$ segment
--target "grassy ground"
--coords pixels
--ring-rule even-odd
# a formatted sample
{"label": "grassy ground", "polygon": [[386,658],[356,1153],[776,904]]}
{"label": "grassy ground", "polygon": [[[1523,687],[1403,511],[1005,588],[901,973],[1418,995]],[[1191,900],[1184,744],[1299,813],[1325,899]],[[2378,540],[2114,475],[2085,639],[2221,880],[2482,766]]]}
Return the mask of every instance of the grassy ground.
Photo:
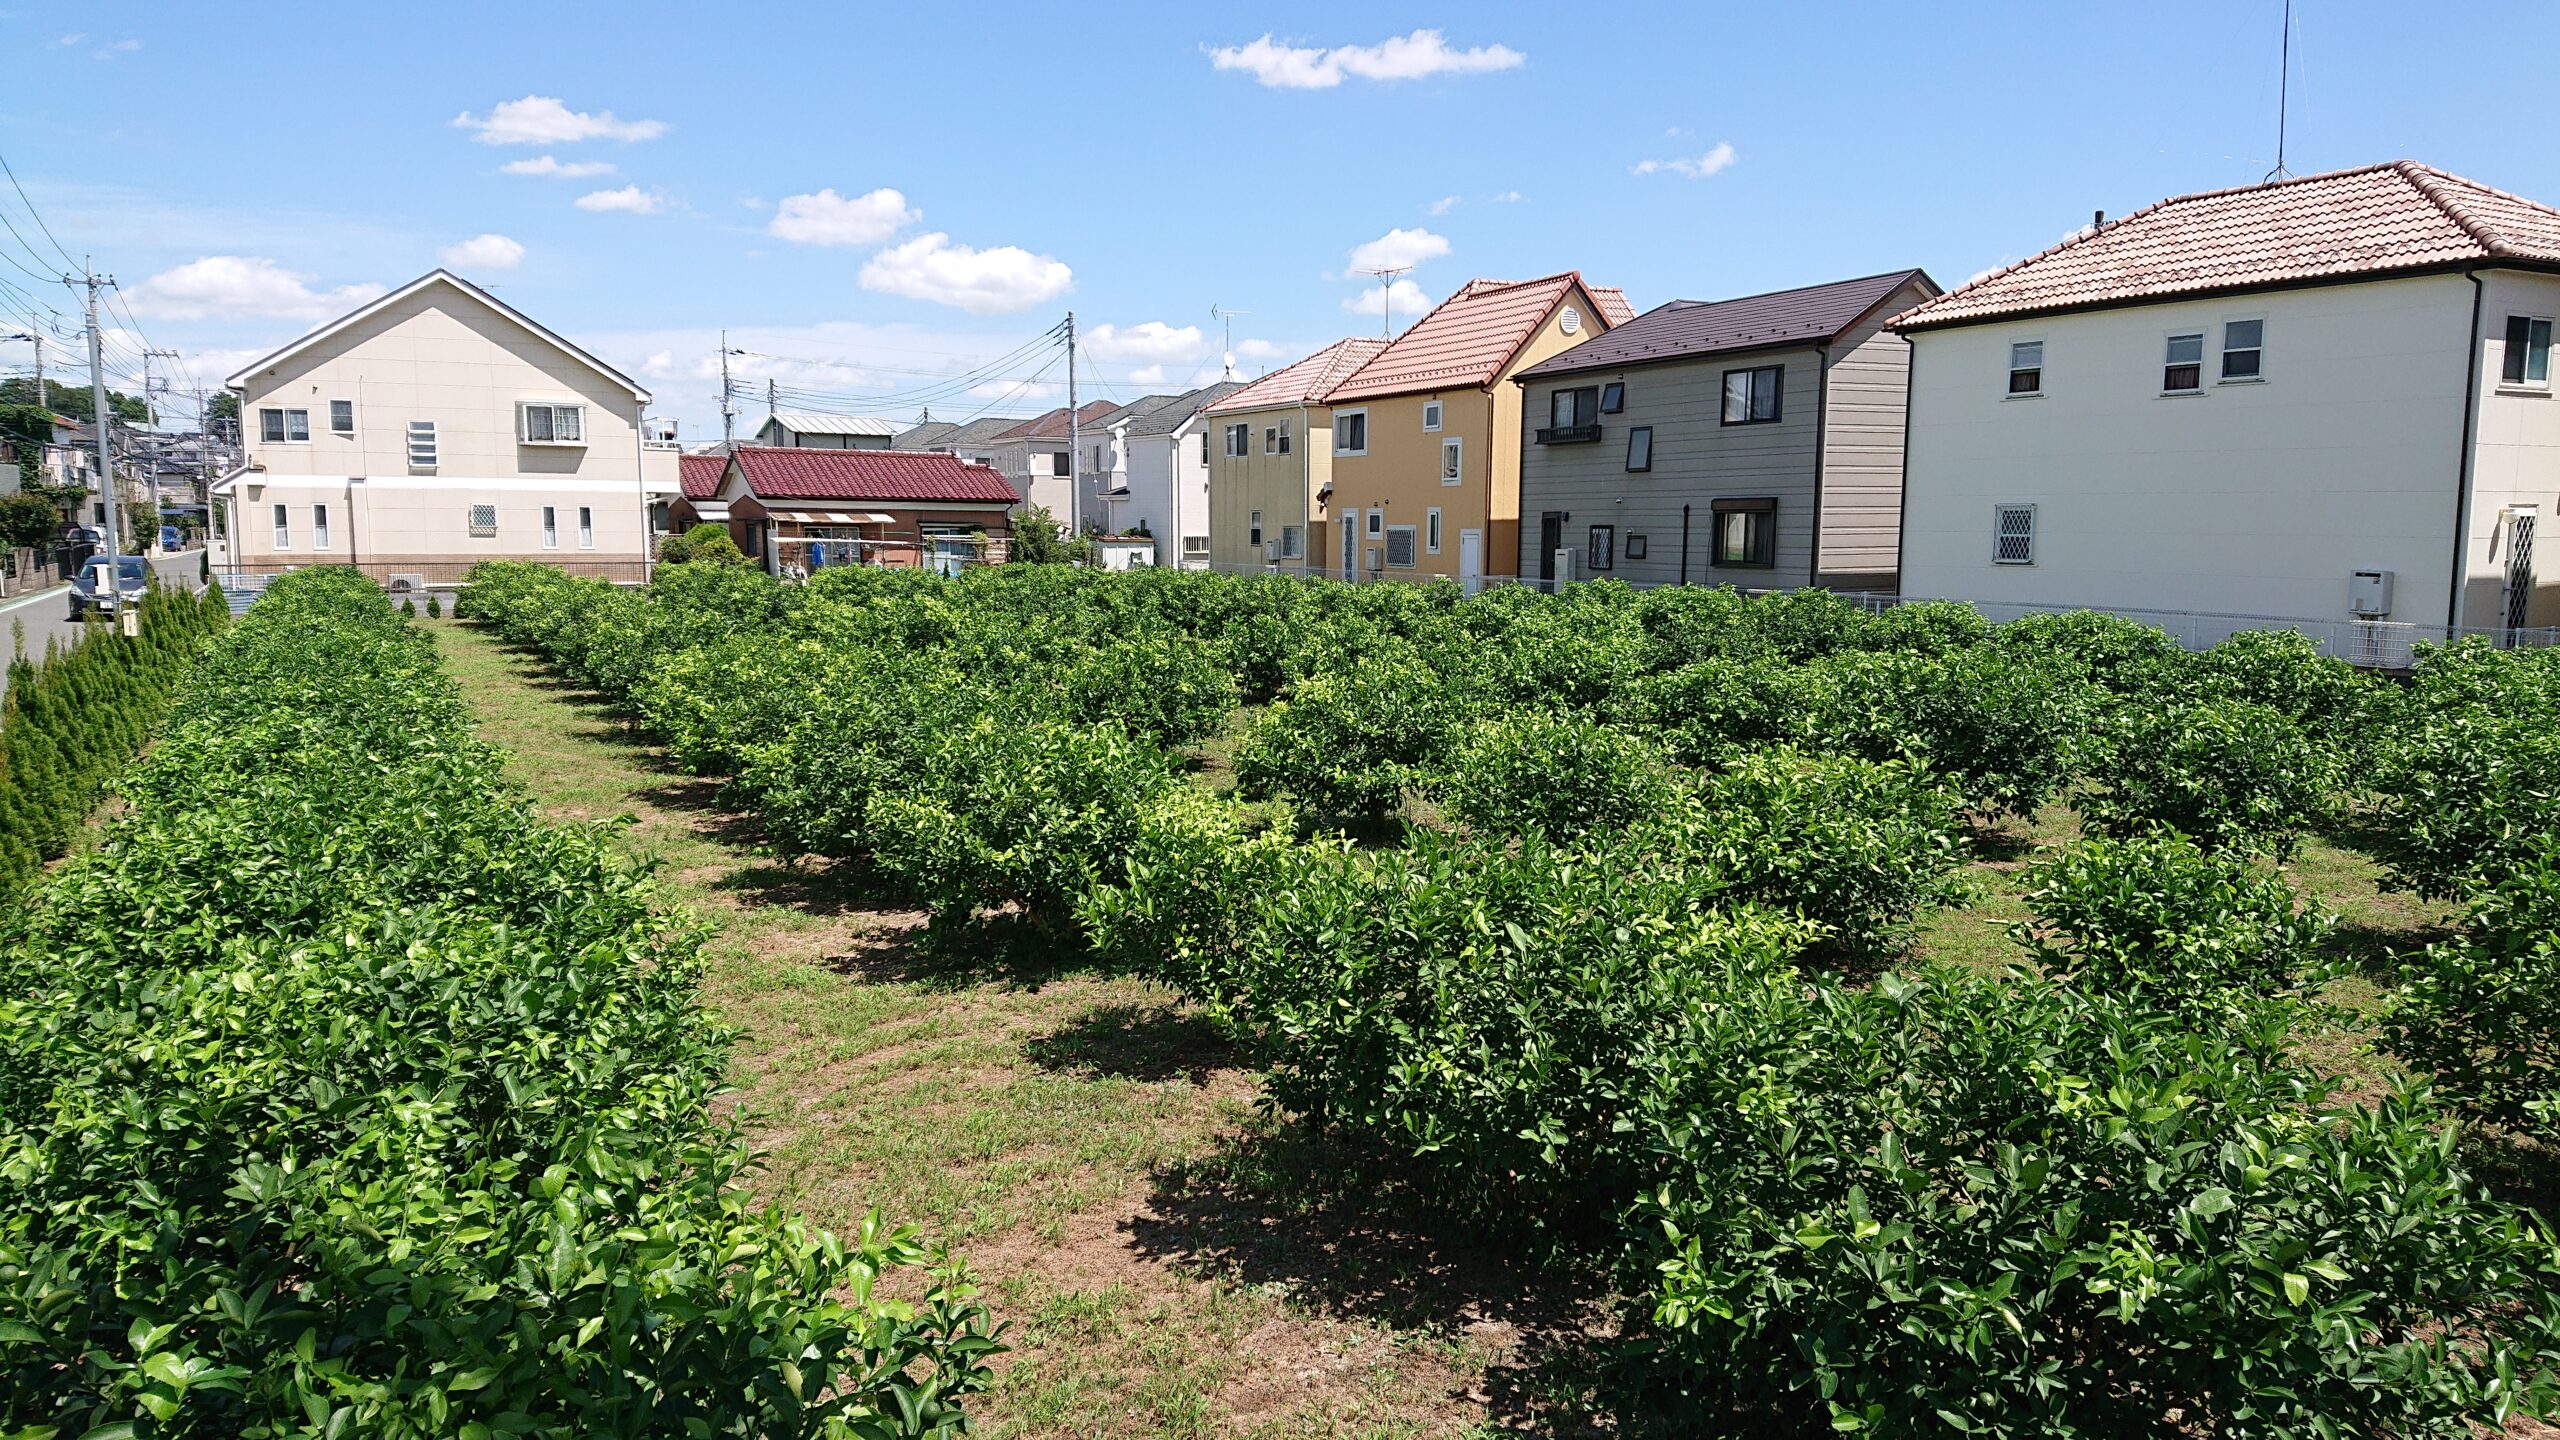
{"label": "grassy ground", "polygon": [[[1588,1356],[1602,1297],[1567,1293],[1400,1220],[1395,1202],[1346,1163],[1256,1115],[1257,1080],[1169,990],[1087,968],[1070,948],[998,926],[960,940],[927,941],[919,915],[884,909],[819,864],[784,865],[761,848],[750,820],[721,808],[713,783],[679,775],[605,707],[478,629],[433,626],[489,737],[548,812],[566,819],[626,818],[621,845],[657,866],[671,894],[716,922],[708,998],[740,1032],[734,1077],[745,1122],[772,1160],[761,1185],[832,1229],[850,1229],[872,1205],[945,1238],[974,1265],[1011,1333],[998,1390],[975,1409],[988,1436],[1473,1436],[1570,1431],[1593,1384]],[[2342,917],[2339,945],[2360,970],[2331,989],[2343,1020],[2308,1042],[2317,1059],[2371,1088],[2387,1073],[2359,1024],[2389,952],[2428,940],[2448,914],[2380,888],[2375,865],[2351,849],[2313,838],[2287,868],[2295,888]],[[2019,957],[2007,927],[2026,918],[2027,867],[2079,832],[2074,813],[2059,805],[1978,833],[1973,903],[1926,918],[1914,939],[1918,952],[1991,968]],[[1194,752],[1203,784],[1232,788],[1232,740]]]}

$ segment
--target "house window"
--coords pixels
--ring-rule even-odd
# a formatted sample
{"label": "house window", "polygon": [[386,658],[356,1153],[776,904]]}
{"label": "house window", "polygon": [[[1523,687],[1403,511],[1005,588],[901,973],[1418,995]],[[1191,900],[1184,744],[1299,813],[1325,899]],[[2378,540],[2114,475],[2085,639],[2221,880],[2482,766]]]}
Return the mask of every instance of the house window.
{"label": "house window", "polygon": [[2033,563],[2035,527],[2035,509],[2034,505],[2002,504],[1995,506],[1995,544],[1994,563],[2002,565],[2027,565]]}
{"label": "house window", "polygon": [[2012,342],[2010,348],[2007,393],[2013,396],[2041,395],[2043,342],[2039,341]]}
{"label": "house window", "polygon": [[1632,427],[1629,431],[1625,467],[1626,471],[1633,473],[1650,471],[1653,434],[1652,426]]}
{"label": "house window", "polygon": [[2507,317],[2502,363],[2502,382],[2510,385],[2548,388],[2550,380],[2549,366],[2553,319],[2518,315]]}
{"label": "house window", "polygon": [[1770,568],[1775,565],[1776,539],[1775,514],[1777,502],[1773,497],[1742,499],[1720,499],[1713,502],[1714,524],[1713,565],[1731,568]]}
{"label": "house window", "polygon": [[338,435],[352,435],[355,429],[353,405],[352,400],[331,400],[329,404],[329,422],[331,432]]}
{"label": "house window", "polygon": [[1724,372],[1724,392],[1722,423],[1727,425],[1776,422],[1782,417],[1783,366],[1767,366]]}
{"label": "house window", "polygon": [[291,549],[288,505],[279,502],[273,506],[274,549],[282,551]]}
{"label": "house window", "polygon": [[1072,454],[1067,451],[1053,452],[1049,457],[1051,464],[1051,473],[1056,476],[1064,477],[1072,475]]}
{"label": "house window", "polygon": [[326,550],[330,548],[330,536],[328,507],[324,504],[315,504],[312,509],[313,546],[315,550]]}
{"label": "house window", "polygon": [[541,525],[542,545],[544,549],[556,549],[558,545],[558,536],[555,506],[541,506]]}
{"label": "house window", "polygon": [[2224,324],[2220,379],[2226,383],[2262,379],[2262,348],[2264,319],[2231,320]]}
{"label": "house window", "polygon": [[1598,434],[1599,387],[1557,388],[1550,396],[1550,426],[1538,432],[1535,437],[1539,443],[1560,443],[1596,439]]}
{"label": "house window", "polygon": [[1382,535],[1384,526],[1383,509],[1371,508],[1366,513],[1366,535],[1370,538],[1376,538]]}
{"label": "house window", "polygon": [[1248,424],[1238,423],[1227,426],[1226,439],[1226,454],[1230,457],[1242,457],[1248,454],[1250,428]]}
{"label": "house window", "polygon": [[260,415],[262,441],[269,443],[307,443],[310,438],[307,409],[294,408],[261,408]]}
{"label": "house window", "polygon": [[1632,533],[1625,538],[1624,553],[1628,559],[1644,559],[1647,554],[1647,536],[1641,533]]}
{"label": "house window", "polygon": [[2170,335],[2166,338],[2162,388],[2163,393],[2192,393],[2200,391],[2204,335],[2200,332]]}
{"label": "house window", "polygon": [[1623,382],[1610,382],[1602,386],[1599,409],[1602,414],[1620,414],[1624,408],[1625,387]]}
{"label": "house window", "polygon": [[1337,412],[1334,418],[1334,452],[1338,455],[1366,455],[1366,427],[1367,415],[1365,409]]}
{"label": "house window", "polygon": [[407,459],[411,469],[434,469],[438,462],[438,452],[436,424],[433,420],[411,420],[407,427]]}
{"label": "house window", "polygon": [[1463,474],[1463,438],[1453,436],[1443,438],[1441,445],[1441,483],[1445,486],[1456,486],[1461,483]]}
{"label": "house window", "polygon": [[493,504],[474,504],[469,507],[468,516],[469,534],[476,538],[489,538],[497,535],[497,507]]}
{"label": "house window", "polygon": [[1263,512],[1255,510],[1250,513],[1249,524],[1249,544],[1259,548],[1263,543]]}
{"label": "house window", "polygon": [[1615,551],[1615,525],[1596,525],[1590,527],[1588,542],[1588,568],[1595,572],[1608,571],[1614,569]]}
{"label": "house window", "polygon": [[1286,421],[1278,426],[1278,453],[1282,455],[1288,455],[1292,453],[1292,441],[1291,428]]}
{"label": "house window", "polygon": [[1443,512],[1438,506],[1427,509],[1424,536],[1426,553],[1437,554],[1441,552],[1442,542]]}
{"label": "house window", "polygon": [[1443,402],[1436,400],[1425,401],[1422,414],[1422,427],[1425,432],[1436,432],[1442,429],[1443,421]]}
{"label": "house window", "polygon": [[1299,558],[1303,552],[1303,526],[1283,526],[1281,530],[1280,545],[1281,558],[1290,559]]}
{"label": "house window", "polygon": [[1106,445],[1097,443],[1093,448],[1093,470],[1098,474],[1106,473],[1108,469],[1106,462]]}
{"label": "house window", "polygon": [[595,534],[592,507],[580,506],[578,510],[578,532],[580,549],[592,549],[595,545]]}
{"label": "house window", "polygon": [[519,440],[529,444],[583,445],[583,406],[572,404],[526,403],[519,405]]}
{"label": "house window", "polygon": [[1389,526],[1386,531],[1386,564],[1392,568],[1412,568],[1417,564],[1415,527],[1408,525]]}
{"label": "house window", "polygon": [[1202,462],[1205,466],[1211,460],[1210,448],[1210,438],[1208,432],[1204,430],[1199,435],[1202,453]]}

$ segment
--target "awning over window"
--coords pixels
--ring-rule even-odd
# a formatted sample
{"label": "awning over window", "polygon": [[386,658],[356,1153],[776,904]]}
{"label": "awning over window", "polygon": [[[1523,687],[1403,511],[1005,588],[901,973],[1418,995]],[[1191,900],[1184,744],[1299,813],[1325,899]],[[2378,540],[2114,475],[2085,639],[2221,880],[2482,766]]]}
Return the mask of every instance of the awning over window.
{"label": "awning over window", "polygon": [[692,507],[697,518],[705,522],[721,522],[730,519],[729,507],[726,502],[715,500],[692,501]]}
{"label": "awning over window", "polygon": [[786,519],[804,524],[849,525],[888,525],[895,522],[891,515],[875,512],[842,512],[788,511],[774,513],[774,519]]}

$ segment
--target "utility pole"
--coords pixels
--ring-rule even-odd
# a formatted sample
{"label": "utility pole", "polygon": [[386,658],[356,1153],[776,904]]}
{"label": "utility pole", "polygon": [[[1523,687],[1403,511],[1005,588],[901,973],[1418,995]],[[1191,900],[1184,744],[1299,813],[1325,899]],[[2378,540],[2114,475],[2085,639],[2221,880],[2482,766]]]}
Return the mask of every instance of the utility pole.
{"label": "utility pole", "polygon": [[734,425],[735,413],[732,401],[732,391],[729,361],[732,351],[727,342],[725,328],[720,335],[721,374],[723,391],[721,409],[723,423],[724,453],[734,448]]}
{"label": "utility pole", "polygon": [[[143,353],[145,403],[148,411],[157,389],[149,367],[152,358],[182,359],[181,353],[171,350],[146,348]],[[148,476],[148,482],[155,527],[165,528],[165,523],[160,520],[161,500],[159,485],[159,468],[156,455]],[[157,546],[159,536],[156,532],[143,547],[146,551]],[[149,419],[156,425],[156,410],[149,410]]]}
{"label": "utility pole", "polygon": [[778,414],[777,391],[777,381],[769,376],[767,386],[768,418],[773,420]]}
{"label": "utility pole", "polygon": [[1069,426],[1068,478],[1070,482],[1068,531],[1071,539],[1081,536],[1080,509],[1081,490],[1080,473],[1080,420],[1078,411],[1077,388],[1075,318],[1073,312],[1067,312],[1064,324],[1067,359]]}
{"label": "utility pole", "polygon": [[113,285],[112,277],[99,277],[90,266],[81,277],[64,276],[66,286],[86,286],[87,326],[96,455],[106,506],[105,540],[107,564],[104,578],[108,594],[114,598],[120,626],[128,634],[138,633],[138,614],[123,602],[120,580],[120,509],[112,465],[110,427],[112,422],[103,370],[103,344],[98,315],[98,293],[102,284]]}

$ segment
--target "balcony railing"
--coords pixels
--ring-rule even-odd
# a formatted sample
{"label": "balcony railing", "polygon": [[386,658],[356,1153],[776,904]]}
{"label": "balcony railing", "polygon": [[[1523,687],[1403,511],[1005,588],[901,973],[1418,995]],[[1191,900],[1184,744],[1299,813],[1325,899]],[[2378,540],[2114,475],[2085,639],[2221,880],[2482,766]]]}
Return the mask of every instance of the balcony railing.
{"label": "balcony railing", "polygon": [[1569,444],[1598,442],[1602,436],[1602,427],[1598,422],[1586,424],[1540,428],[1534,432],[1535,442],[1541,444]]}

